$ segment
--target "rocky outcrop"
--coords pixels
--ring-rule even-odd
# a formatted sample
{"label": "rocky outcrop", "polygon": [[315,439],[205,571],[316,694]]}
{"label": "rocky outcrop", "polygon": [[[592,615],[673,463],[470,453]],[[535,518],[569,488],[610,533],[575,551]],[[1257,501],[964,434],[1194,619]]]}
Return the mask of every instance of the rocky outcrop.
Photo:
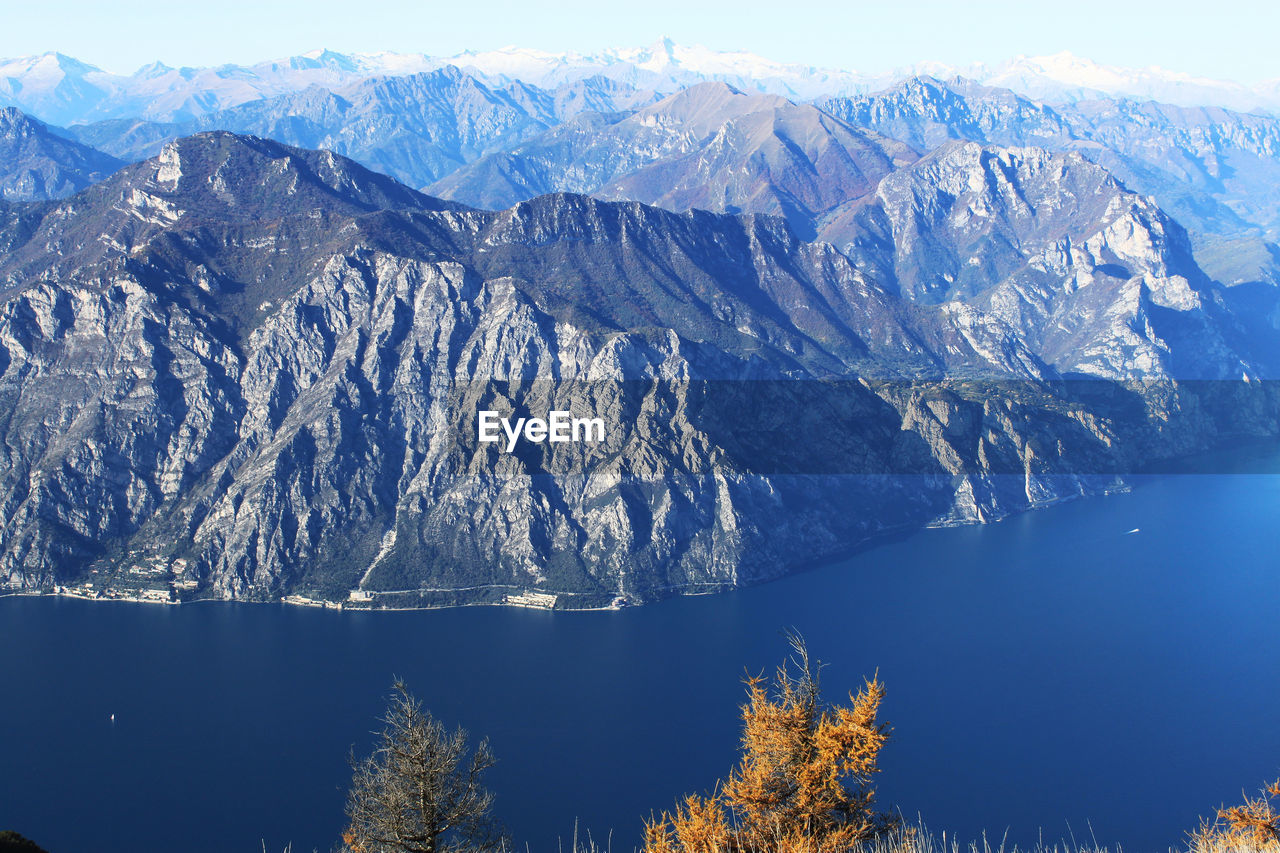
{"label": "rocky outcrop", "polygon": [[1234,324],[1222,306],[1222,294],[1196,264],[1186,232],[1150,200],[1129,191],[1105,170],[1076,154],[1054,154],[1040,148],[998,148],[959,142],[948,144],[881,182],[874,196],[826,223],[822,236],[845,248],[858,266],[913,301],[939,304],[961,330],[992,324],[1010,331],[1037,358],[1061,375],[1081,374],[1118,381],[1134,378],[1237,378],[1254,370],[1241,356],[1242,342],[1233,347]]}

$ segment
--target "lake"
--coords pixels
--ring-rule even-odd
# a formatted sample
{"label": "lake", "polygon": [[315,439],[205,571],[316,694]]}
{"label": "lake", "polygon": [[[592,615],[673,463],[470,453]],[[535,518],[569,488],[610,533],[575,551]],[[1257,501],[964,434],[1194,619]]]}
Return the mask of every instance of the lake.
{"label": "lake", "polygon": [[715,782],[735,761],[742,674],[773,668],[788,651],[781,631],[794,626],[822,660],[825,695],[839,700],[877,670],[889,689],[883,713],[895,732],[883,755],[881,801],[960,838],[1090,839],[1138,853],[1179,845],[1201,816],[1280,775],[1280,455],[1273,445],[1218,457],[1200,473],[1145,478],[1132,493],[1081,500],[980,527],[928,530],[869,549],[847,560],[757,588],[618,612],[566,613],[490,608],[388,613],[335,612],[271,605],[208,603],[171,607],[47,598],[0,598],[0,828],[15,828],[55,853],[157,850],[206,851],[328,851],[342,830],[348,750],[366,751],[394,676],[400,676],[439,718],[489,737],[499,761],[490,778],[500,814],[520,844],[549,852],[579,828],[625,852],[638,841],[643,817]]}

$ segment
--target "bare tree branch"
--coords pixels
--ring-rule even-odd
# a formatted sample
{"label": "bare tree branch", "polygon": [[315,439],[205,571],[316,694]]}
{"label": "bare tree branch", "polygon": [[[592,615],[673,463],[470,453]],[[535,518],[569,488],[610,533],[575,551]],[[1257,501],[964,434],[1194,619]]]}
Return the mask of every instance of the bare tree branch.
{"label": "bare tree branch", "polygon": [[492,816],[493,795],[482,784],[482,774],[496,762],[487,740],[482,740],[468,759],[468,735],[461,727],[450,732],[427,712],[402,681],[395,682],[373,753],[364,759],[351,758],[353,777],[346,810],[350,823],[343,837],[346,848],[354,853],[447,853],[498,849],[504,841]]}

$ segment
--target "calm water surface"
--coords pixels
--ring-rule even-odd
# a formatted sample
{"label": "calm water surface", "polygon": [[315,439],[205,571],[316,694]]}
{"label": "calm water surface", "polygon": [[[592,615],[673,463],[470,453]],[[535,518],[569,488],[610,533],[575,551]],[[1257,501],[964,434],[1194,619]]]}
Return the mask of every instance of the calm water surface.
{"label": "calm water surface", "polygon": [[1084,500],[977,528],[926,531],[867,551],[848,561],[750,590],[615,613],[568,614],[493,608],[397,613],[341,613],[277,606],[202,604],[178,608],[31,598],[0,599],[0,828],[16,828],[55,853],[99,851],[262,851],[330,849],[341,831],[348,750],[366,751],[393,676],[403,677],[438,717],[489,737],[500,762],[491,774],[500,812],[519,842],[550,852],[578,826],[625,852],[638,840],[642,817],[714,782],[735,760],[742,673],[774,667],[786,651],[780,631],[794,625],[828,666],[822,675],[828,697],[839,698],[877,668],[889,689],[884,715],[895,726],[880,785],[883,801],[962,838],[1006,835],[1018,843],[1093,836],[1134,853],[1177,845],[1203,814],[1280,772],[1280,452],[1250,450],[1239,469],[1273,473],[1184,475],[1151,479],[1131,494]]}

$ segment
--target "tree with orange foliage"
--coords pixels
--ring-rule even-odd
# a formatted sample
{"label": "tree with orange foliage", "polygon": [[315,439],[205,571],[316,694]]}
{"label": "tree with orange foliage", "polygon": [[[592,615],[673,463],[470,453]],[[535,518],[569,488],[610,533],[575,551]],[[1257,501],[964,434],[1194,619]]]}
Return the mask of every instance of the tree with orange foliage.
{"label": "tree with orange foliage", "polygon": [[1260,796],[1253,798],[1246,797],[1242,805],[1221,808],[1214,823],[1205,822],[1198,831],[1192,834],[1191,850],[1195,853],[1280,853],[1280,794],[1280,779],[1265,788]]}
{"label": "tree with orange foliage", "polygon": [[822,853],[845,850],[896,827],[896,820],[875,811],[872,781],[878,770],[877,757],[889,734],[888,726],[877,719],[885,688],[877,678],[868,680],[848,706],[826,707],[821,700],[819,686],[820,663],[811,660],[802,637],[790,635],[794,658],[778,668],[772,693],[761,675],[746,679],[748,700],[742,707],[742,759],[711,797],[689,796],[677,808],[646,824],[645,853]]}

